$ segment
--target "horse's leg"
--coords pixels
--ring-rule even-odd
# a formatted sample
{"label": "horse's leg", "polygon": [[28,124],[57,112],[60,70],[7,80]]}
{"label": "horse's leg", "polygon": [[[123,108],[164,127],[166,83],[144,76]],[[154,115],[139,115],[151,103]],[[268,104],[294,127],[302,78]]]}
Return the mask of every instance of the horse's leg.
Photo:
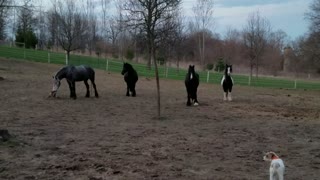
{"label": "horse's leg", "polygon": [[228,94],[228,101],[232,101],[232,96],[230,91]]}
{"label": "horse's leg", "polygon": [[72,84],[73,94],[73,98],[76,99],[77,98],[76,93],[75,85],[75,81],[73,81]]}
{"label": "horse's leg", "polygon": [[197,106],[199,105],[199,103],[197,99],[197,88],[195,88],[194,95],[194,105]]}
{"label": "horse's leg", "polygon": [[231,93],[232,89],[232,85],[229,89],[229,93],[228,98],[229,101],[232,101],[232,97]]}
{"label": "horse's leg", "polygon": [[187,95],[188,93],[187,100],[187,104],[185,105],[190,106],[191,106],[190,97],[191,99],[191,92],[190,94],[189,90],[187,90]]}
{"label": "horse's leg", "polygon": [[135,87],[135,83],[134,82],[131,86],[132,97],[135,97],[136,95]]}
{"label": "horse's leg", "polygon": [[130,96],[129,89],[130,91],[130,86],[128,82],[127,84],[127,87],[126,96]]}
{"label": "horse's leg", "polygon": [[67,82],[69,86],[70,94],[70,98],[74,97],[73,96],[73,94],[72,83],[68,81]]}
{"label": "horse's leg", "polygon": [[88,81],[86,80],[84,80],[84,84],[85,84],[87,90],[85,98],[86,97],[90,97],[90,93]]}
{"label": "horse's leg", "polygon": [[95,92],[95,97],[98,98],[99,96],[96,86],[97,85],[93,82],[92,82]]}
{"label": "horse's leg", "polygon": [[226,101],[227,99],[228,94],[227,93],[228,91],[225,84],[223,84],[223,92],[224,90],[223,100]]}
{"label": "horse's leg", "polygon": [[95,93],[95,97],[98,98],[99,96],[96,88],[96,84],[95,84],[94,80],[91,80],[91,82],[93,86]]}

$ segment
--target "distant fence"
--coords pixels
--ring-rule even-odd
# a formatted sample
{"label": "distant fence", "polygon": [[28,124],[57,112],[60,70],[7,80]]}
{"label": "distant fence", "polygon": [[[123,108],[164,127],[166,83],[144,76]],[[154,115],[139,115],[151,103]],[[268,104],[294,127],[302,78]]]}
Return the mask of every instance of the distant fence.
{"label": "distant fence", "polygon": [[[233,74],[233,78],[236,85],[241,85],[259,87],[281,88],[288,89],[307,89],[320,90],[320,82],[316,82],[303,80],[281,79],[280,78],[264,77],[254,78],[250,79],[250,77],[246,75],[239,75]],[[59,53],[43,50],[37,50],[5,46],[1,45],[0,48],[0,57],[19,59],[27,60],[37,62],[60,64],[65,64],[66,55],[63,53]],[[101,58],[87,56],[71,55],[70,57],[69,64],[77,65],[84,64],[89,65],[94,68],[112,72],[116,72],[120,73],[122,69],[123,62],[121,61],[101,57]],[[187,70],[164,66],[159,66],[159,77],[163,78],[179,80],[184,80]],[[198,71],[201,82],[219,84],[223,74],[212,71]],[[151,77],[155,76],[153,67],[149,70],[146,65],[132,62],[131,63],[137,71],[140,76]]]}

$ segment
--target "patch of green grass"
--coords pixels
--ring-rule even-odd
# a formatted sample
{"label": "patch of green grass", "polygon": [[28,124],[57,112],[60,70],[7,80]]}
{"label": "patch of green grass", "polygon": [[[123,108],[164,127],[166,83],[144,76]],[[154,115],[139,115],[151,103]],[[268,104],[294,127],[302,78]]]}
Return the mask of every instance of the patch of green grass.
{"label": "patch of green grass", "polygon": [[[0,57],[19,59],[21,59],[38,62],[60,64],[65,64],[66,57],[64,53],[57,53],[44,50],[40,50],[26,49],[14,47],[4,46],[0,46]],[[320,90],[320,82],[315,82],[298,80],[295,85],[295,80],[264,77],[260,77],[258,78],[252,78],[251,81],[250,86],[259,87],[277,88],[292,89],[296,88],[299,89],[303,89]],[[95,57],[75,55],[71,54],[69,64],[77,65],[84,64],[89,65],[94,68],[98,69],[107,70],[113,72],[120,73],[122,69],[123,62],[118,60],[112,59],[99,58]],[[161,78],[165,78],[184,81],[187,70],[183,69],[178,69],[170,67],[158,66],[159,76]],[[200,78],[200,82],[206,82],[210,83],[219,84],[223,75],[222,73],[202,71],[198,71]],[[151,77],[155,76],[154,68],[148,69],[145,64],[141,64],[130,62],[137,71],[140,76]],[[245,75],[234,75],[232,76],[236,85],[249,85],[249,77]]]}

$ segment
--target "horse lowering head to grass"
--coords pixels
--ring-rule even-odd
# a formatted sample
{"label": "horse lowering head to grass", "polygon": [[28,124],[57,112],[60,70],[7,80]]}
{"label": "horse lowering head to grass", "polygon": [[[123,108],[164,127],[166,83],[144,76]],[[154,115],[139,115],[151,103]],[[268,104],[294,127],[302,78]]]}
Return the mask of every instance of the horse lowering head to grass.
{"label": "horse lowering head to grass", "polygon": [[127,85],[127,87],[126,96],[130,96],[129,90],[131,93],[132,97],[135,97],[136,95],[135,87],[138,80],[138,75],[134,68],[133,68],[131,64],[127,63],[125,63],[124,62],[123,67],[121,74],[124,75],[124,79]]}
{"label": "horse lowering head to grass", "polygon": [[[189,65],[188,73],[186,74],[185,83],[186,88],[187,92],[187,106],[191,106],[191,102],[192,100],[193,105],[195,106],[199,105],[197,98],[197,89],[199,85],[199,76],[195,71],[194,65]],[[190,100],[191,98],[191,101]]]}
{"label": "horse lowering head to grass", "polygon": [[62,68],[53,76],[53,87],[51,93],[51,97],[56,97],[56,95],[61,83],[60,81],[65,78],[66,79],[69,86],[70,92],[70,98],[74,98],[75,99],[77,98],[76,94],[75,83],[77,81],[84,81],[84,83],[87,89],[86,96],[84,97],[90,97],[90,94],[88,80],[89,78],[91,82],[95,91],[95,97],[99,97],[94,80],[95,82],[95,72],[91,67],[84,65],[76,66],[70,65]]}

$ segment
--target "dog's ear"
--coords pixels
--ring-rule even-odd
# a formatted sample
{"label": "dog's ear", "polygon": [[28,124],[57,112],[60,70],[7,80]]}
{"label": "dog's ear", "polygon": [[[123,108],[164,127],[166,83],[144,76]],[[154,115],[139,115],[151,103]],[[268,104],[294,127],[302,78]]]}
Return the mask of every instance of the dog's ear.
{"label": "dog's ear", "polygon": [[273,157],[277,156],[274,152],[270,152],[271,157]]}

